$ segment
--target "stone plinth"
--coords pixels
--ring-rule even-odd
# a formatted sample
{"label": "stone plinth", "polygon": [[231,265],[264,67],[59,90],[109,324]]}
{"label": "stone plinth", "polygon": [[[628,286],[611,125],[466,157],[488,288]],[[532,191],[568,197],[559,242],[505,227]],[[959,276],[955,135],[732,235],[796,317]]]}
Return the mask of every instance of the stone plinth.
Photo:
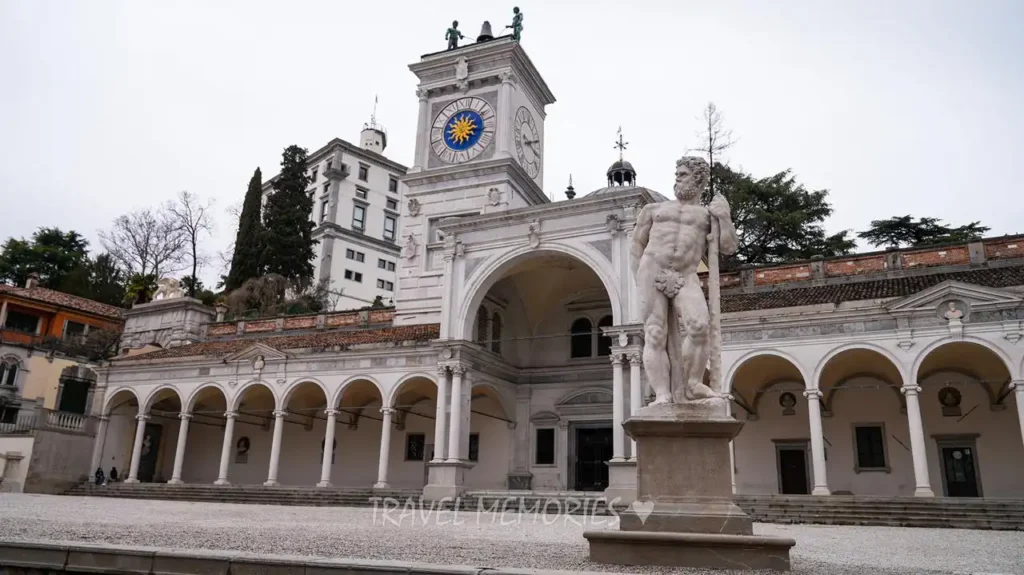
{"label": "stone plinth", "polygon": [[465,472],[473,467],[473,463],[466,461],[441,461],[437,462],[428,462],[428,484],[424,486],[423,493],[424,499],[434,501],[445,499],[455,499],[463,493]]}
{"label": "stone plinth", "polygon": [[612,460],[606,464],[609,468],[609,486],[604,490],[604,495],[609,506],[619,507],[629,505],[637,499],[637,465],[635,460],[619,461]]}
{"label": "stone plinth", "polygon": [[637,500],[620,515],[620,530],[590,531],[584,533],[590,544],[590,560],[610,564],[789,570],[789,550],[796,542],[788,538],[753,536],[752,521],[732,500],[729,442],[741,431],[743,423],[728,416],[726,400],[706,400],[701,402],[647,406],[622,424],[626,431],[637,442]]}

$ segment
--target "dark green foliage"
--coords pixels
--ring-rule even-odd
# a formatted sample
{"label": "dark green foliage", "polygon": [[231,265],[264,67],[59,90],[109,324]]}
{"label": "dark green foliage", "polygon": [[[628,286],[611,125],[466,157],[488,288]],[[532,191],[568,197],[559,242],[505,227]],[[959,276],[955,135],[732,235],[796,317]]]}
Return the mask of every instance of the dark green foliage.
{"label": "dark green foliage", "polygon": [[200,300],[205,305],[212,307],[216,302],[217,294],[206,288],[201,280],[192,276],[184,276],[181,280],[182,287],[189,296]]}
{"label": "dark green foliage", "polygon": [[247,279],[261,276],[263,271],[262,258],[262,243],[264,232],[261,217],[262,179],[261,170],[257,167],[250,181],[243,203],[238,225],[230,271],[224,283],[224,288],[229,291],[239,288]]}
{"label": "dark green foliage", "polygon": [[977,222],[972,222],[964,226],[952,227],[944,225],[938,218],[922,217],[916,220],[910,215],[892,217],[888,219],[872,221],[869,229],[856,235],[876,247],[889,247],[894,248],[949,243],[965,243],[979,239],[991,229]]}
{"label": "dark green foliage", "polygon": [[[713,188],[729,201],[739,240],[737,253],[723,260],[723,269],[734,269],[744,264],[756,265],[781,263],[821,256],[825,257],[849,254],[856,246],[846,231],[827,236],[823,226],[824,220],[831,215],[833,210],[827,200],[828,190],[808,191],[787,170],[766,178],[757,179],[716,162],[712,170]],[[709,190],[703,199],[706,203],[711,200]]]}
{"label": "dark green foliage", "polygon": [[125,289],[124,304],[127,308],[135,304],[150,302],[157,288],[156,282],[158,278],[153,274],[133,274],[129,279]]}
{"label": "dark green foliage", "polygon": [[310,182],[306,172],[307,151],[294,145],[285,149],[281,164],[281,172],[273,184],[274,191],[267,200],[264,217],[263,265],[265,273],[281,275],[291,284],[302,288],[310,285],[314,270],[313,262],[315,241],[311,238],[314,227],[311,217],[313,206],[313,200],[306,190]]}
{"label": "dark green foliage", "polygon": [[[328,295],[324,281],[299,290],[285,278],[276,274],[268,274],[261,277],[249,279],[238,289],[228,294],[225,300],[230,318],[249,318],[321,312],[326,306]],[[295,294],[289,299],[285,297],[286,292]]]}
{"label": "dark green foliage", "polygon": [[59,229],[43,227],[34,233],[31,240],[9,238],[0,251],[0,281],[20,286],[24,286],[29,274],[33,271],[39,275],[39,286],[59,290],[70,274],[77,268],[84,266],[88,260],[87,255],[88,241],[75,231],[63,232]]}

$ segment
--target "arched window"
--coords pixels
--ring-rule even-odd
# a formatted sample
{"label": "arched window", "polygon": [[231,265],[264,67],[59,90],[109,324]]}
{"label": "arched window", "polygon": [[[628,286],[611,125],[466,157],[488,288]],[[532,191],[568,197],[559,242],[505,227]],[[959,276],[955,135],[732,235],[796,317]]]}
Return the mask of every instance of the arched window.
{"label": "arched window", "polygon": [[476,336],[477,342],[486,347],[486,343],[488,339],[488,330],[487,328],[488,316],[486,308],[480,306],[477,313],[477,323]]}
{"label": "arched window", "polygon": [[576,358],[591,357],[593,352],[592,349],[592,340],[593,334],[591,321],[586,318],[581,318],[574,321],[571,326],[571,357]]}
{"label": "arched window", "polygon": [[600,328],[613,326],[613,320],[612,316],[605,316],[598,322],[598,330],[596,336],[598,340],[597,343],[597,350],[598,356],[610,356],[611,354],[612,342],[610,337],[605,336]]}
{"label": "arched window", "polygon": [[492,316],[491,333],[491,351],[498,354],[501,354],[502,322],[501,316],[495,311]]}
{"label": "arched window", "polygon": [[19,368],[18,364],[11,360],[6,360],[0,363],[0,385],[13,387],[16,386],[16,381]]}

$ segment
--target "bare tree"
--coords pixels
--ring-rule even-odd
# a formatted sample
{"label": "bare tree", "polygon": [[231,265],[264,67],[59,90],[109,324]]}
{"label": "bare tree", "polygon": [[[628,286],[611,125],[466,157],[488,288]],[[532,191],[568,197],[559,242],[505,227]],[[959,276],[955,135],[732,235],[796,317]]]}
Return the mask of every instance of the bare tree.
{"label": "bare tree", "polygon": [[[713,102],[709,102],[703,113],[702,122],[702,130],[696,134],[701,142],[700,147],[692,148],[691,151],[700,151],[707,161],[710,169],[714,170],[715,162],[723,163],[721,157],[726,150],[735,144],[731,130],[725,128],[721,114]],[[714,196],[714,178],[709,178],[707,199]]]}
{"label": "bare tree", "polygon": [[198,283],[197,275],[200,267],[208,263],[207,257],[199,251],[199,246],[202,236],[212,234],[213,224],[210,213],[213,204],[212,200],[204,203],[194,194],[187,191],[180,191],[177,202],[168,202],[165,209],[171,214],[179,232],[183,237],[191,259],[191,280],[188,284],[188,297],[195,297]]}
{"label": "bare tree", "polygon": [[153,275],[156,280],[164,273],[173,271],[183,258],[184,237],[173,214],[165,210],[144,209],[120,216],[114,220],[112,228],[108,231],[100,231],[99,235],[102,245],[116,262],[131,275],[136,274],[143,276]]}

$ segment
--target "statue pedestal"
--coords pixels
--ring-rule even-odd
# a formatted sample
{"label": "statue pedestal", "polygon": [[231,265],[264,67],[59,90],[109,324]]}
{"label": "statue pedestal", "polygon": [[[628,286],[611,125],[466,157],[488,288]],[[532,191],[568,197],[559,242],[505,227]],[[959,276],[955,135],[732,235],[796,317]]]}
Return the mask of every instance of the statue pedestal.
{"label": "statue pedestal", "polygon": [[464,491],[464,482],[465,472],[473,467],[474,463],[466,461],[440,461],[438,462],[428,462],[428,481],[423,490],[423,498],[429,501],[438,501],[444,499],[457,499]]}
{"label": "statue pedestal", "polygon": [[713,568],[790,570],[789,550],[796,542],[789,538],[753,536],[752,521],[732,500],[729,443],[741,430],[743,423],[728,416],[726,400],[706,400],[684,404],[650,405],[623,423],[626,432],[637,441],[637,500],[620,515],[620,530],[589,531],[584,533],[590,544],[590,559],[596,562],[625,565],[651,565]]}

